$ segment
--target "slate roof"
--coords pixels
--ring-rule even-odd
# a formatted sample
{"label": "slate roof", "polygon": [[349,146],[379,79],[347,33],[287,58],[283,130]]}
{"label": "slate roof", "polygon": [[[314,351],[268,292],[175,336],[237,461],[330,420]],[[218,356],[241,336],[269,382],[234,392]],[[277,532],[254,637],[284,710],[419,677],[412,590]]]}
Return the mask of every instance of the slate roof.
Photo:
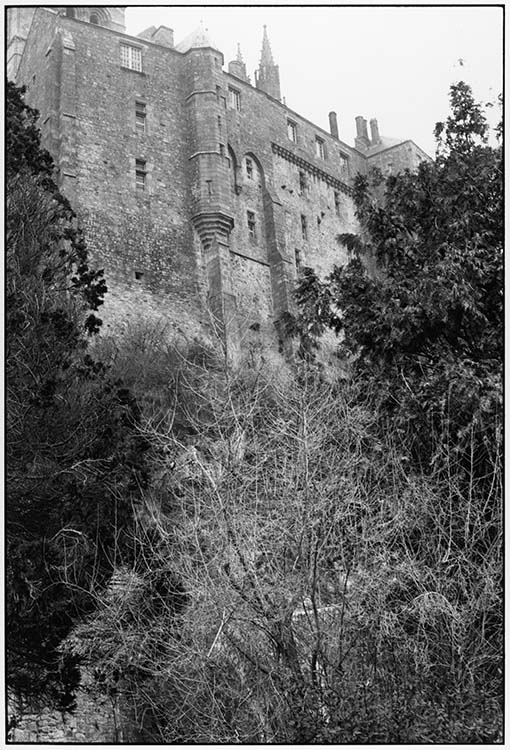
{"label": "slate roof", "polygon": [[197,28],[175,47],[176,50],[183,53],[193,48],[210,47],[218,50],[218,47],[211,39],[207,30],[201,22]]}

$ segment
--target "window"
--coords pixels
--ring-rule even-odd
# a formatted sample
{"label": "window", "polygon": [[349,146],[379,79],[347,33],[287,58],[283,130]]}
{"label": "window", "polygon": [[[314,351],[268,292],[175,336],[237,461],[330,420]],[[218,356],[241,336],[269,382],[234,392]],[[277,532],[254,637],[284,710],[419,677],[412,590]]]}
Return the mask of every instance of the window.
{"label": "window", "polygon": [[306,241],[308,238],[308,231],[307,220],[305,215],[301,215],[301,225],[302,239]]}
{"label": "window", "polygon": [[325,145],[324,140],[316,136],[315,143],[316,150],[316,154],[319,158],[324,159],[326,158],[325,149]]}
{"label": "window", "polygon": [[247,223],[249,236],[253,239],[256,239],[256,230],[255,213],[251,211],[247,211]]}
{"label": "window", "polygon": [[120,44],[121,58],[121,67],[128,68],[140,72],[142,71],[142,57],[140,48],[130,46],[125,44]]}
{"label": "window", "polygon": [[90,23],[95,25],[99,25],[99,18],[98,14],[94,13],[91,13],[90,16]]}
{"label": "window", "polygon": [[290,120],[287,120],[287,131],[289,140],[294,141],[292,142],[297,142],[297,127],[296,123]]}
{"label": "window", "polygon": [[146,190],[146,164],[145,160],[136,159],[135,166],[135,178],[136,186],[137,190],[144,191]]}
{"label": "window", "polygon": [[295,266],[298,272],[301,268],[302,264],[302,260],[301,251],[300,250],[296,248],[295,251]]}
{"label": "window", "polygon": [[301,171],[299,173],[299,188],[300,192],[302,195],[306,194],[307,190],[307,177],[305,172]]}
{"label": "window", "polygon": [[246,159],[246,174],[248,179],[253,179],[253,161],[248,156]]}
{"label": "window", "polygon": [[139,134],[145,133],[146,129],[146,104],[142,102],[136,101],[135,104],[135,123],[136,129]]}
{"label": "window", "polygon": [[219,114],[217,117],[218,129],[219,133],[223,132],[222,131],[222,122],[221,117]]}
{"label": "window", "polygon": [[340,198],[339,193],[335,191],[334,193],[335,209],[337,216],[340,216]]}
{"label": "window", "polygon": [[241,110],[241,94],[239,90],[229,87],[228,91],[229,95],[229,103],[230,107],[239,111]]}
{"label": "window", "polygon": [[135,280],[140,281],[143,279],[144,273],[139,271],[136,271],[134,272]]}
{"label": "window", "polygon": [[219,152],[221,156],[225,156],[225,145],[221,143],[219,145]]}
{"label": "window", "polygon": [[66,16],[70,18],[75,18],[75,9],[71,7],[67,7],[66,10]]}

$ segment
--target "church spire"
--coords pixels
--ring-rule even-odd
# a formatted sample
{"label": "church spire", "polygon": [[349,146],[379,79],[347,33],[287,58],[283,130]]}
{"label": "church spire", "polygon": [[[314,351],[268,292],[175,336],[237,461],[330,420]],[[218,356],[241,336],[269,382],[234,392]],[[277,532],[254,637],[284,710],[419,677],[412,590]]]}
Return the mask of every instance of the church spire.
{"label": "church spire", "polygon": [[274,62],[267,32],[267,28],[265,24],[264,26],[261,55],[259,68],[255,75],[256,87],[265,92],[276,99],[281,100],[279,72],[279,68]]}
{"label": "church spire", "polygon": [[274,66],[274,62],[267,32],[267,26],[263,25],[263,37],[260,63],[260,67],[265,66]]}

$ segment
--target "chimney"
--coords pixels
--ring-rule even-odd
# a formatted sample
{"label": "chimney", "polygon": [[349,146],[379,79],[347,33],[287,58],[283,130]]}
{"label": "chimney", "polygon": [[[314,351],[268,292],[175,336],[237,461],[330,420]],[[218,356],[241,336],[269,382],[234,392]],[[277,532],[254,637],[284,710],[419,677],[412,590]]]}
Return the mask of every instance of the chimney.
{"label": "chimney", "polygon": [[371,145],[373,146],[377,145],[381,143],[381,141],[378,128],[378,124],[377,119],[374,118],[370,120],[371,140]]}
{"label": "chimney", "polygon": [[337,118],[337,116],[336,112],[332,111],[329,114],[329,118],[330,132],[333,137],[337,139],[339,138]]}
{"label": "chimney", "polygon": [[366,119],[361,116],[357,116],[355,119],[356,125],[356,131],[355,146],[358,150],[365,151],[370,147],[370,141],[368,137],[367,123]]}

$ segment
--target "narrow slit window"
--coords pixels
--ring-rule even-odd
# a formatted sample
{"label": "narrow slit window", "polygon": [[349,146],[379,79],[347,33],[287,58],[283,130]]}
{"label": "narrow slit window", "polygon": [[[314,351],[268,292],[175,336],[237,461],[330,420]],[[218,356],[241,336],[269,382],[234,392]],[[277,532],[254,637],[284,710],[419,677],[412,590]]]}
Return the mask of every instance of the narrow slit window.
{"label": "narrow slit window", "polygon": [[305,195],[307,191],[307,180],[306,173],[300,170],[299,175],[299,188],[301,195]]}
{"label": "narrow slit window", "polygon": [[228,91],[229,95],[229,103],[230,107],[236,110],[241,111],[241,92],[235,88],[229,87]]}
{"label": "narrow slit window", "polygon": [[337,216],[340,216],[340,198],[339,193],[335,191],[334,193],[335,211]]}
{"label": "narrow slit window", "polygon": [[302,239],[306,241],[308,238],[308,228],[307,219],[305,215],[301,215],[301,227]]}
{"label": "narrow slit window", "polygon": [[253,239],[256,239],[256,224],[255,213],[251,211],[247,211],[247,223],[249,236]]}
{"label": "narrow slit window", "polygon": [[324,160],[326,157],[325,148],[325,144],[324,140],[316,136],[315,143],[316,150],[316,154],[319,158]]}
{"label": "narrow slit window", "polygon": [[147,175],[146,166],[146,161],[144,160],[137,159],[135,163],[135,175],[136,189],[142,191],[146,191],[146,179]]}
{"label": "narrow slit window", "polygon": [[136,101],[135,106],[135,119],[136,129],[138,133],[142,134],[146,132],[146,104],[142,102]]}
{"label": "narrow slit window", "polygon": [[252,159],[251,159],[247,157],[246,160],[246,174],[248,179],[252,180],[253,178],[253,172],[254,172]]}
{"label": "narrow slit window", "polygon": [[297,247],[295,250],[295,266],[298,273],[302,266],[302,257],[301,252]]}

